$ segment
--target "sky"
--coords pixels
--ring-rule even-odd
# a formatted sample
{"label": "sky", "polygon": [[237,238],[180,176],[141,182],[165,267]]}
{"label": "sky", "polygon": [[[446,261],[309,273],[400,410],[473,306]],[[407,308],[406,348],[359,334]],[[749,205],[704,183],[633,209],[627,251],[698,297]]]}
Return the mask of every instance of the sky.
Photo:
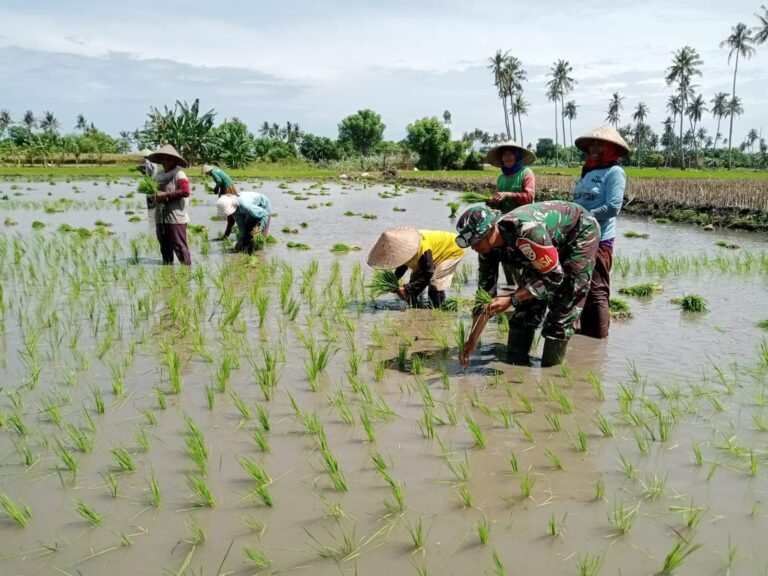
{"label": "sky", "polygon": [[[625,0],[582,2],[567,0],[538,0],[534,2],[443,0],[327,0],[323,2],[223,0],[203,3],[186,0],[112,2],[104,0],[0,0],[0,109],[8,109],[16,121],[30,108],[39,116],[48,109],[59,118],[64,132],[73,130],[77,114],[112,134],[141,127],[151,106],[172,106],[175,101],[200,99],[202,109],[215,109],[218,121],[237,116],[255,132],[262,122],[297,122],[304,131],[336,138],[339,120],[365,107],[377,111],[386,125],[385,139],[401,140],[408,124],[420,118],[451,112],[454,136],[478,128],[490,132],[504,131],[503,111],[487,64],[498,48],[520,58],[529,76],[523,87],[531,109],[523,121],[524,144],[554,135],[555,110],[544,96],[548,70],[558,58],[570,61],[577,86],[567,98],[579,105],[572,138],[604,123],[610,95],[617,90],[624,98],[621,124],[629,123],[638,101],[649,105],[651,126],[660,134],[667,99],[673,90],[663,81],[674,51],[688,44],[699,52],[704,62],[698,88],[708,102],[717,91],[731,92],[734,62],[719,44],[739,21],[755,27],[761,0]],[[734,143],[754,127],[768,139],[768,44],[764,44],[753,58],[740,61],[736,92],[742,99],[746,113],[734,122]],[[714,135],[715,123],[709,113],[703,125]]]}

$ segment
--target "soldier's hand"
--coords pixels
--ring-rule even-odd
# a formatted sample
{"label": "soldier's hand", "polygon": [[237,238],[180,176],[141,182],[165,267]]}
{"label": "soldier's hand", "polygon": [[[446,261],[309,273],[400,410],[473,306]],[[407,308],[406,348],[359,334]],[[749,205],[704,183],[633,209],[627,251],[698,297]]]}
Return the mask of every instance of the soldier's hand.
{"label": "soldier's hand", "polygon": [[487,313],[491,316],[496,315],[506,310],[510,307],[510,299],[508,295],[494,297],[487,309]]}

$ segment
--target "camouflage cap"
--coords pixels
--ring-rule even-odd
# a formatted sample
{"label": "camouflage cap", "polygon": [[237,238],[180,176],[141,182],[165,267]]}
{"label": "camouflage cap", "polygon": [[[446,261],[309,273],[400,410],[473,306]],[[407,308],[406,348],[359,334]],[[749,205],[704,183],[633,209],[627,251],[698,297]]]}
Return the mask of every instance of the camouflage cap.
{"label": "camouflage cap", "polygon": [[492,227],[502,216],[501,212],[489,208],[483,205],[475,205],[466,210],[459,219],[456,226],[458,234],[456,238],[456,244],[462,248],[467,248],[478,242],[490,233]]}

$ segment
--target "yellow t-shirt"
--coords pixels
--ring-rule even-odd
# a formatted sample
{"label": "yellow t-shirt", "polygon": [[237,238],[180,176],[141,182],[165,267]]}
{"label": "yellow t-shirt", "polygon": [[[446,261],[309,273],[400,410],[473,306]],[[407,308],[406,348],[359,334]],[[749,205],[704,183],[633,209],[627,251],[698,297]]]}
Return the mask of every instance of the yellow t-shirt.
{"label": "yellow t-shirt", "polygon": [[456,237],[455,233],[442,231],[420,230],[421,240],[419,248],[417,252],[406,264],[409,269],[413,271],[418,270],[418,262],[422,255],[429,250],[431,250],[433,259],[435,266],[445,261],[459,259],[463,257],[466,251],[458,246],[455,241]]}

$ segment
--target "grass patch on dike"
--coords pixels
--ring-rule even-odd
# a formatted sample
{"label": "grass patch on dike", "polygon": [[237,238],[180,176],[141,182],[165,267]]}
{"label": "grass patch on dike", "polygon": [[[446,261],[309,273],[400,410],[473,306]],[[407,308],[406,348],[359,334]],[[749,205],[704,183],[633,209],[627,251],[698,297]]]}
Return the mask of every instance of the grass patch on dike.
{"label": "grass patch on dike", "polygon": [[[139,173],[136,168],[138,162],[131,159],[124,163],[99,165],[35,166],[0,166],[0,177],[59,178],[133,177],[138,177]],[[283,163],[257,162],[244,169],[223,169],[234,178],[273,178],[279,179],[302,178],[333,178],[346,171],[352,175],[359,174],[359,169],[329,169],[302,162]],[[628,178],[705,179],[768,179],[768,171],[727,170],[667,169],[625,167]],[[499,172],[497,168],[489,168],[484,170],[430,171],[398,171],[398,176],[405,179],[437,178],[462,180],[495,179]],[[580,173],[580,167],[551,167],[535,165],[531,167],[537,175],[558,175],[578,177]],[[200,177],[200,166],[193,166],[186,169],[189,176]],[[369,170],[374,179],[380,174],[375,166]]]}

